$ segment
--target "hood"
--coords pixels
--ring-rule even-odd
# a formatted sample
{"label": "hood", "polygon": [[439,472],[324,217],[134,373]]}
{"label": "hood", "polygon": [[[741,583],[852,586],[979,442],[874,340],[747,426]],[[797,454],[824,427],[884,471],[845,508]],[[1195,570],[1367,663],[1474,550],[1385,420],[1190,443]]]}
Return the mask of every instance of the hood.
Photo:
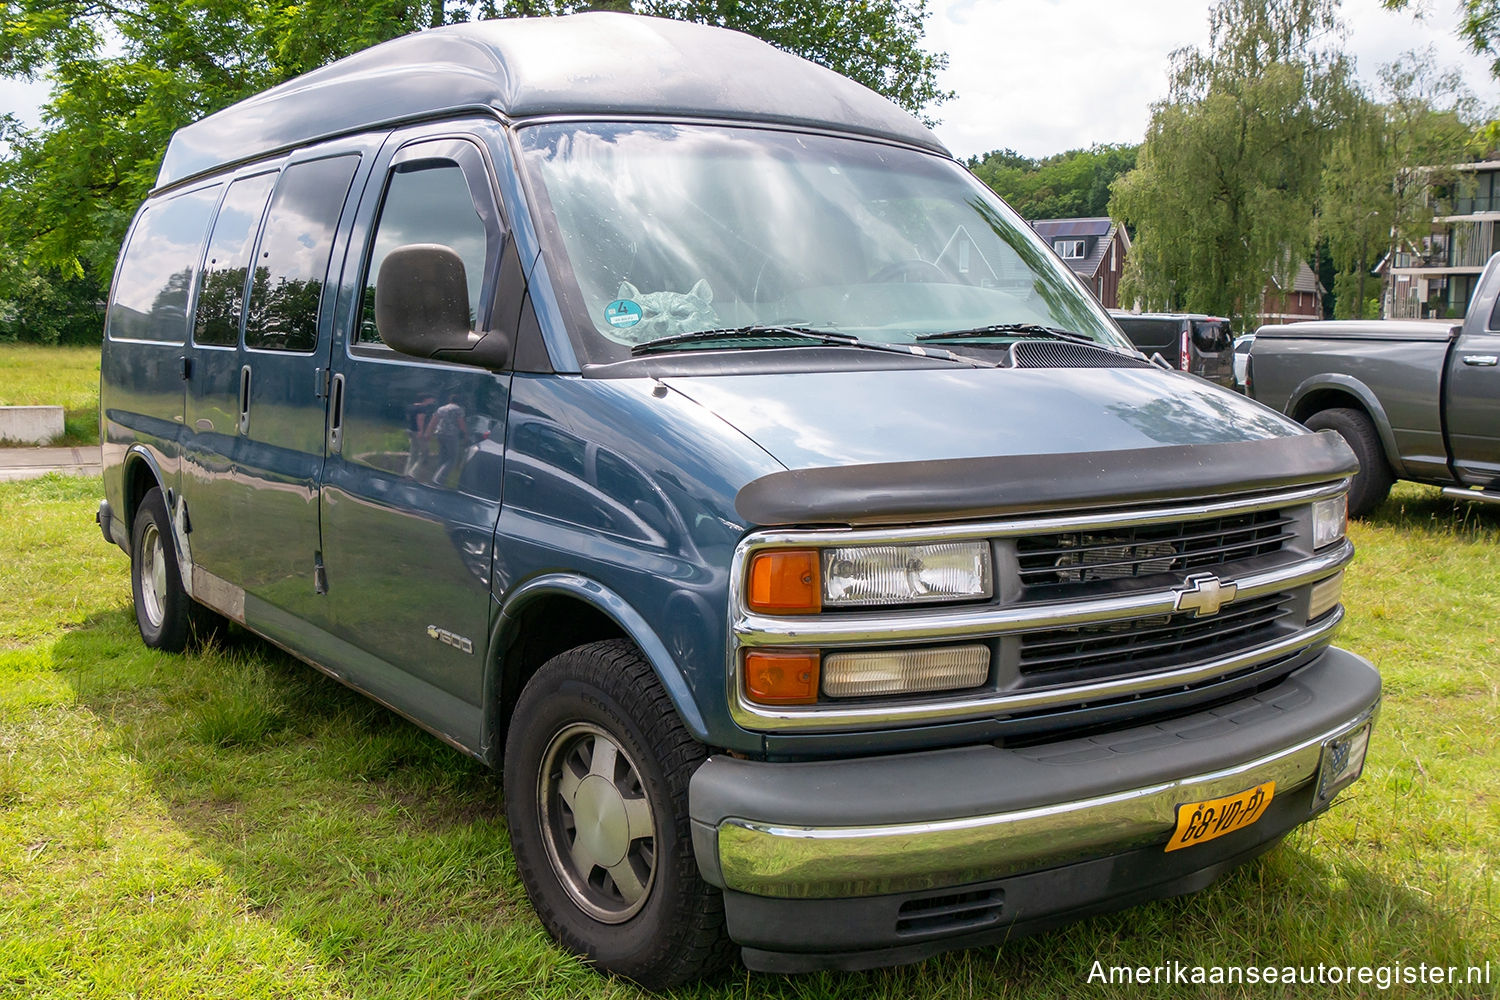
{"label": "hood", "polygon": [[667,385],[708,409],[761,446],[787,469],[1025,455],[1076,453],[1251,441],[1303,433],[1301,426],[1251,400],[1183,374],[1151,369],[989,369],[952,368],[664,378]]}
{"label": "hood", "polygon": [[1357,471],[1354,455],[1336,434],[1315,434],[1258,404],[1187,375],[1154,370],[1036,369],[919,370],[670,378],[666,382],[743,433],[786,468],[745,484],[734,505],[747,524],[758,525],[911,523],[1219,496],[1334,480]]}

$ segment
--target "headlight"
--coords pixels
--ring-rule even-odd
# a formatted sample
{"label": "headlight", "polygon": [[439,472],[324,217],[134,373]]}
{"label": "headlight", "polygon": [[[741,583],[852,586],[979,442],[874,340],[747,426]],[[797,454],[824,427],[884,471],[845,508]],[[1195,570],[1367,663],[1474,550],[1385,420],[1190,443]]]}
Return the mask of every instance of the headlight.
{"label": "headlight", "polygon": [[983,542],[916,545],[892,545],[828,548],[822,552],[822,599],[825,607],[853,607],[953,601],[988,597],[992,593],[989,546]]}
{"label": "headlight", "polygon": [[1315,549],[1324,547],[1337,541],[1345,535],[1347,523],[1347,494],[1342,494],[1336,497],[1315,502],[1313,506],[1313,544]]}
{"label": "headlight", "polygon": [[827,609],[935,603],[987,598],[993,593],[989,545],[983,542],[850,546],[819,549],[768,549],[755,553],[749,563],[746,600],[750,608],[761,613],[784,615],[811,614]]}

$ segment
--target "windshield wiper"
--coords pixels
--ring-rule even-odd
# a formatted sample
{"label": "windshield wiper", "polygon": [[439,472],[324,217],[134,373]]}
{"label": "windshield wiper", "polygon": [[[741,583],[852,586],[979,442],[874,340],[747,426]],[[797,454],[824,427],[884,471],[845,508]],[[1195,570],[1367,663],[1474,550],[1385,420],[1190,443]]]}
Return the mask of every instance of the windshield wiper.
{"label": "windshield wiper", "polygon": [[703,330],[665,336],[631,346],[631,355],[639,355],[683,345],[704,341],[769,338],[780,337],[826,343],[842,344],[855,339],[848,335],[801,326],[771,325],[749,325],[740,327]]}
{"label": "windshield wiper", "polygon": [[1066,330],[1039,324],[1018,322],[995,324],[953,331],[948,331],[918,335],[915,339],[922,342],[972,338],[1008,334],[1016,334],[1028,339],[1037,338],[1058,340],[1109,349],[1108,345],[1089,337]]}
{"label": "windshield wiper", "polygon": [[919,345],[869,341],[847,334],[807,327],[774,325],[748,325],[748,326],[697,331],[658,338],[632,346],[631,355],[638,356],[661,350],[669,350],[680,345],[721,340],[773,338],[780,337],[822,345],[870,350],[936,359],[973,367],[1000,367],[993,363],[963,356],[938,348],[925,348]]}

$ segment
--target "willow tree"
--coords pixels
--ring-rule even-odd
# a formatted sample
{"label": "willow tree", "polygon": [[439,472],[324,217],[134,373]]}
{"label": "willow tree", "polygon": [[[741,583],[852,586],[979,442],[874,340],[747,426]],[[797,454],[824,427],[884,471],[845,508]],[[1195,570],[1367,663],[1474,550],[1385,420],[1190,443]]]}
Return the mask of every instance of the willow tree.
{"label": "willow tree", "polygon": [[1369,301],[1379,288],[1370,271],[1390,250],[1420,243],[1432,229],[1431,184],[1459,180],[1444,168],[1482,153],[1477,102],[1457,71],[1437,70],[1435,52],[1412,52],[1380,70],[1377,99],[1357,101],[1346,126],[1332,141],[1324,166],[1317,229],[1326,241],[1337,272],[1334,288],[1338,318],[1363,318],[1374,315]]}
{"label": "willow tree", "polygon": [[1337,48],[1319,46],[1327,39],[1338,39],[1337,0],[1221,0],[1210,12],[1211,43],[1207,51],[1189,47],[1173,54],[1169,97],[1155,105],[1136,169],[1117,180],[1113,189],[1111,215],[1132,225],[1136,234],[1122,284],[1122,300],[1139,300],[1149,308],[1172,308],[1223,314],[1235,320],[1260,315],[1264,292],[1273,278],[1289,279],[1311,245],[1321,167],[1330,138],[1346,118],[1353,99],[1350,65]]}

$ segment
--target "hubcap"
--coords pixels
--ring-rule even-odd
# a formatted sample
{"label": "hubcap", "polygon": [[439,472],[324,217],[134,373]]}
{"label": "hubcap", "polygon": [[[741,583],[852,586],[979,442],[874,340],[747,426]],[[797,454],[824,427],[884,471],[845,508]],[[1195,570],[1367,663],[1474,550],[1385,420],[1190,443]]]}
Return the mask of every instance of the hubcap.
{"label": "hubcap", "polygon": [[547,745],[538,779],[538,796],[544,845],[555,872],[571,898],[587,914],[605,923],[621,923],[637,913],[647,900],[655,875],[654,817],[635,764],[621,746],[598,726],[577,722],[559,731]]}
{"label": "hubcap", "polygon": [[154,524],[148,524],[142,536],[140,555],[140,582],[142,609],[149,624],[154,628],[159,627],[163,619],[163,598],[166,592],[166,555],[159,532]]}

